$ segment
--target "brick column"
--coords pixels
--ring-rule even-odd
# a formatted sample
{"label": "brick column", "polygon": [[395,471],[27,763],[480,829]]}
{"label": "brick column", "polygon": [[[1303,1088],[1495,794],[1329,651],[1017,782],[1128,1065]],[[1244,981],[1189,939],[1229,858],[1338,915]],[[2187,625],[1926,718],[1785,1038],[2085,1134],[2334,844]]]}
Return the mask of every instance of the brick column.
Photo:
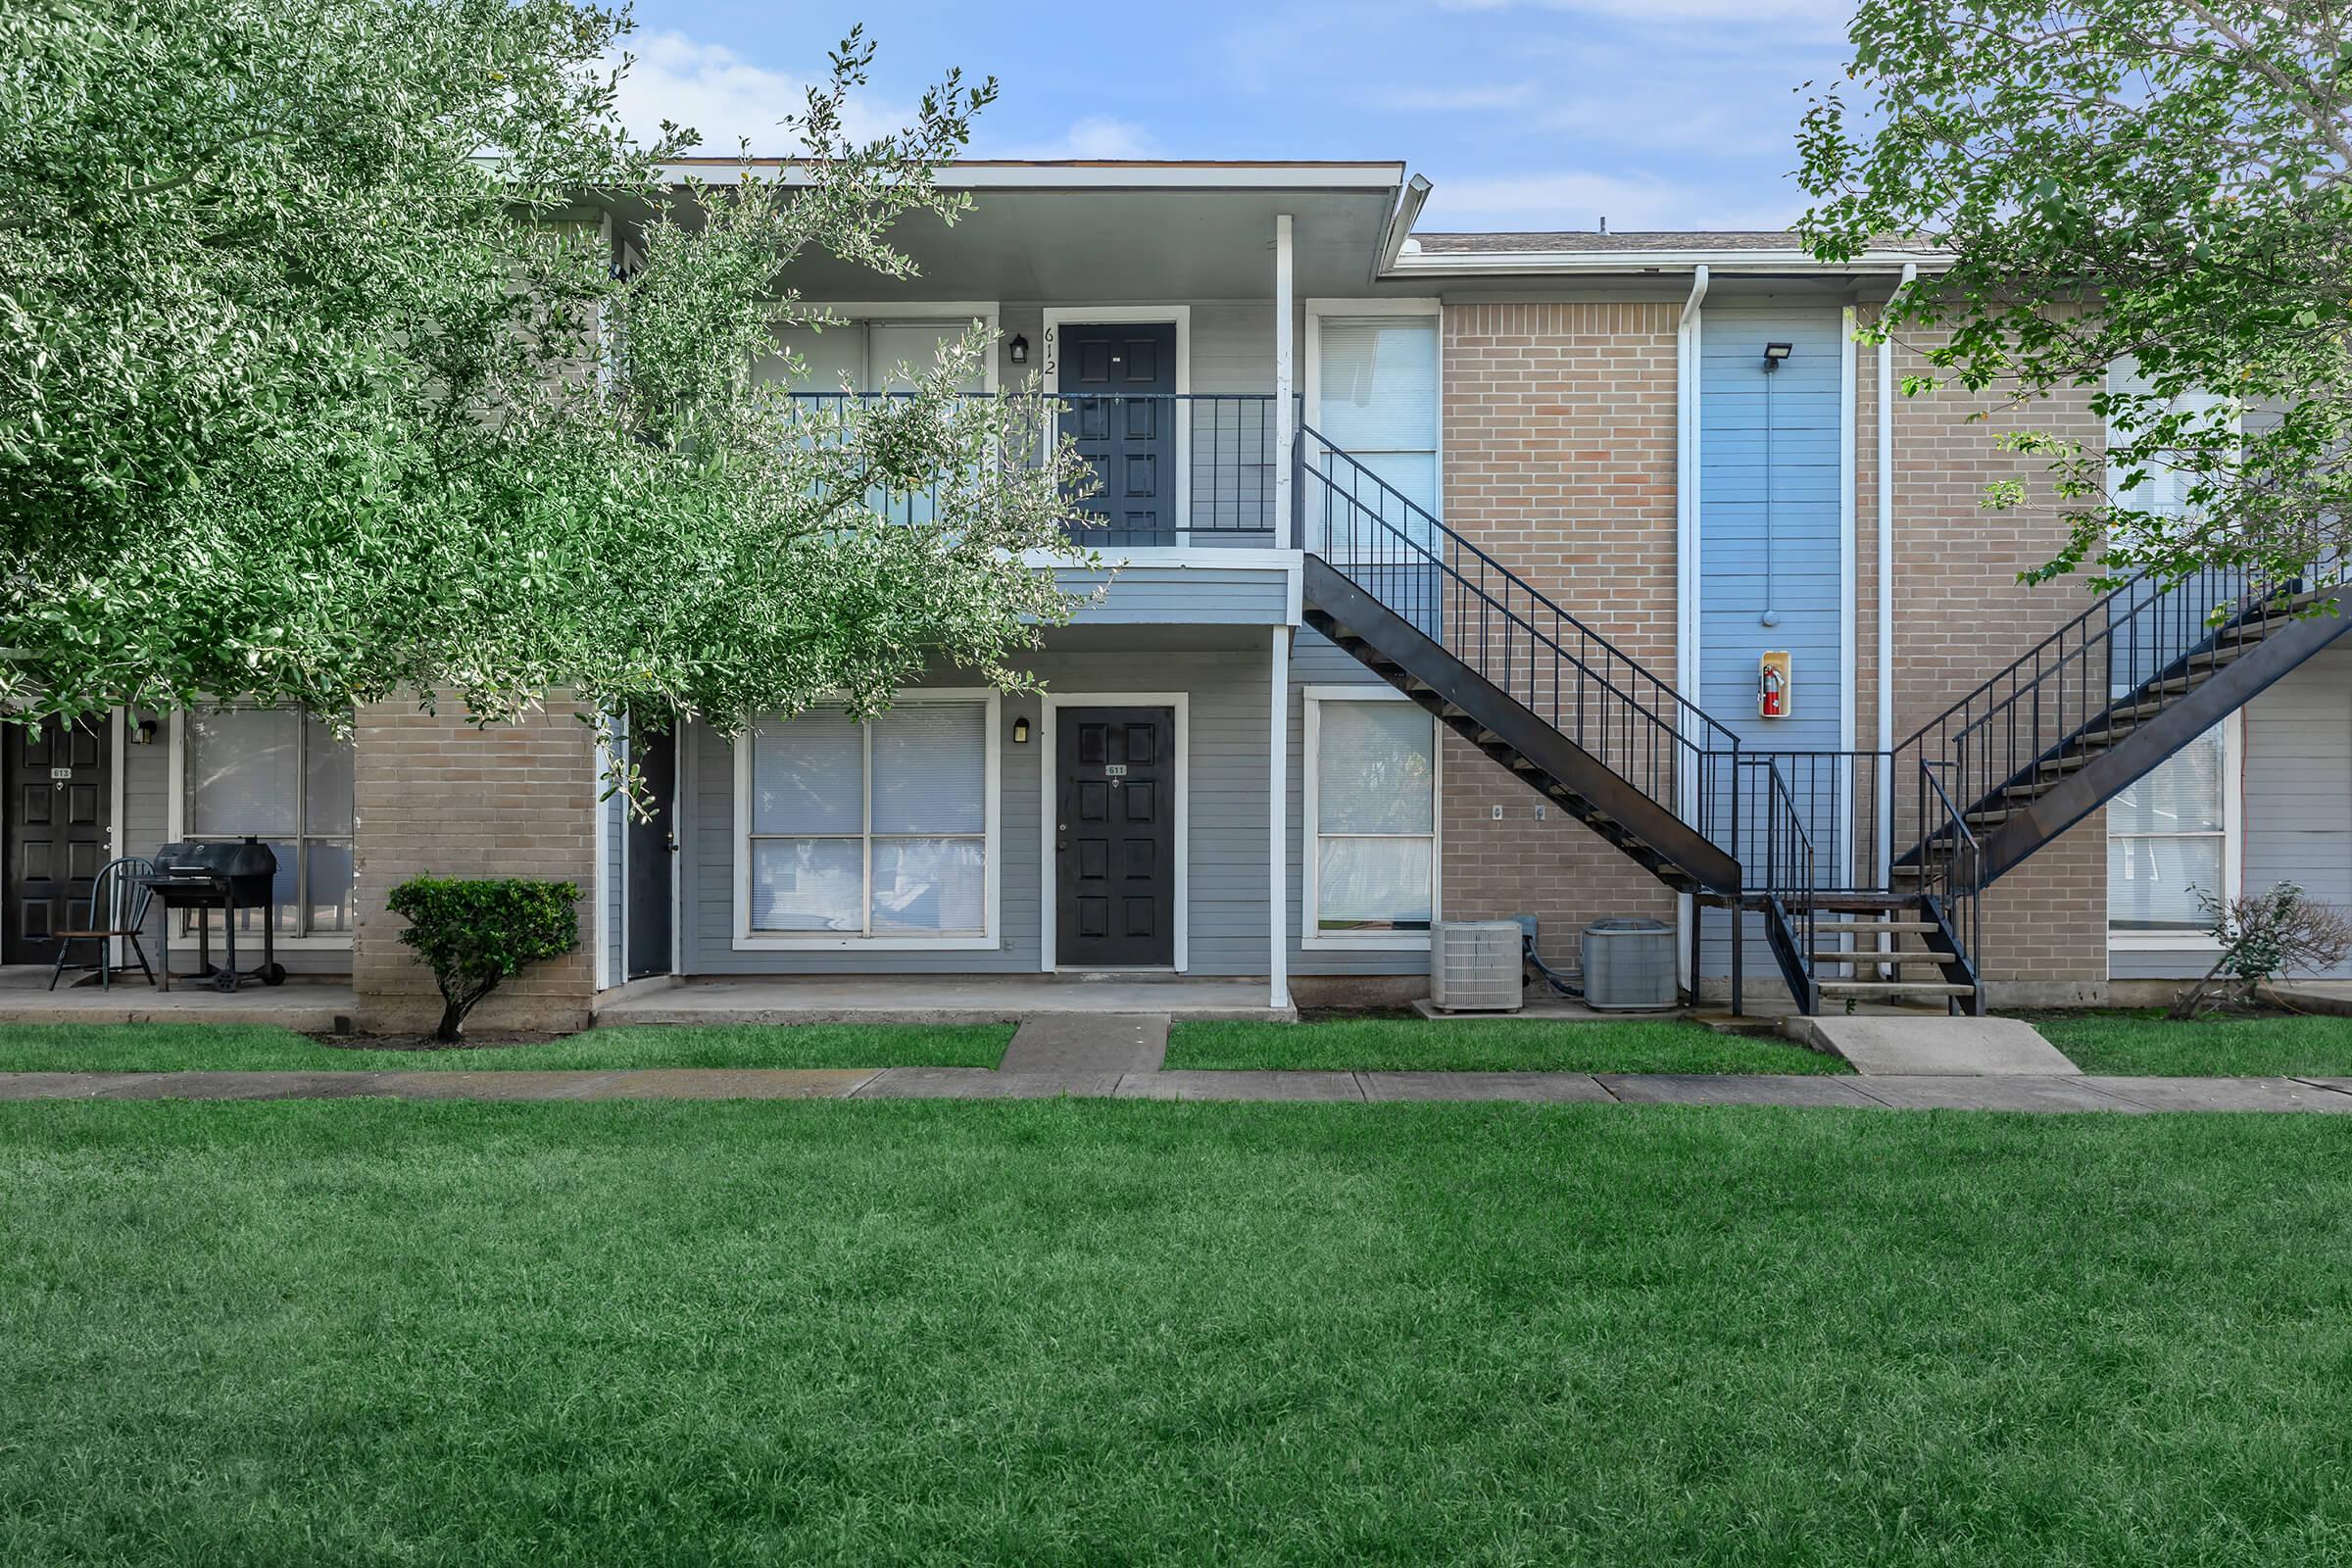
{"label": "brick column", "polygon": [[587,1026],[594,984],[593,929],[596,758],[592,732],[562,700],[519,723],[475,728],[454,697],[444,696],[439,713],[419,712],[411,702],[364,707],[357,715],[355,805],[356,917],[352,960],[359,1028],[370,1034],[430,1030],[441,1004],[430,973],[398,938],[404,923],[385,908],[389,889],[416,875],[567,880],[578,884],[581,946],[566,956],[533,965],[499,988],[471,1016],[470,1028],[570,1031]]}
{"label": "brick column", "polygon": [[[1449,526],[1670,682],[1674,675],[1677,588],[1677,301],[1657,302],[1448,305],[1444,314],[1445,518]],[[1536,821],[1544,799],[1448,730],[1443,737],[1443,904],[1450,918],[1539,917],[1541,949],[1549,961],[1575,967],[1581,931],[1592,920],[1615,915],[1675,919],[1675,898],[1660,882],[1553,805]]]}

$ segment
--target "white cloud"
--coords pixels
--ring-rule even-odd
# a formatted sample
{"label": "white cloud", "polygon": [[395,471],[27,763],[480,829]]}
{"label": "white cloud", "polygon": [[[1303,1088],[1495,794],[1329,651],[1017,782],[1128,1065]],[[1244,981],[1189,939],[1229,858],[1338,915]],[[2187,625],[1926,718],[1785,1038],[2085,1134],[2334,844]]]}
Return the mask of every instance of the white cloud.
{"label": "white cloud", "polygon": [[979,148],[974,155],[1042,160],[1112,160],[1153,157],[1157,145],[1148,129],[1111,116],[1085,116],[1072,122],[1060,137],[1039,142],[1027,142],[999,149]]}
{"label": "white cloud", "polygon": [[1479,85],[1450,88],[1397,88],[1380,95],[1376,102],[1383,106],[1411,111],[1451,112],[1493,111],[1521,107],[1535,101],[1538,85],[1530,80],[1505,84]]}
{"label": "white cloud", "polygon": [[1801,204],[1791,188],[1787,203],[1772,203],[1773,187],[1742,186],[1728,194],[1697,186],[1679,185],[1648,175],[1617,175],[1579,171],[1555,171],[1450,180],[1438,173],[1429,208],[1417,226],[1424,230],[1595,230],[1604,217],[1612,230],[1674,229],[1776,229],[1792,222]]}
{"label": "white cloud", "polygon": [[[755,155],[775,155],[793,150],[781,122],[804,111],[810,78],[756,65],[725,45],[702,43],[674,30],[642,35],[628,41],[635,59],[618,89],[616,108],[623,122],[638,136],[652,140],[664,118],[702,133],[704,154],[730,155],[746,140]],[[885,134],[906,124],[910,114],[855,94],[845,106],[845,128],[858,139]]]}

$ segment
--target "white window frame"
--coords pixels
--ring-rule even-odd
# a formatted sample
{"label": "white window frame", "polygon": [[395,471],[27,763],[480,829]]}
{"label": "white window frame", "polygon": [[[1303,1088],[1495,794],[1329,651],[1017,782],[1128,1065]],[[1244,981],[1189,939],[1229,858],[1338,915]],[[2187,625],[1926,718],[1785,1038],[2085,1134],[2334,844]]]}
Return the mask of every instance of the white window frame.
{"label": "white window frame", "polygon": [[[1304,306],[1306,319],[1303,390],[1304,425],[1320,431],[1323,423],[1320,402],[1322,389],[1321,339],[1325,318],[1424,317],[1432,318],[1437,335],[1435,430],[1433,434],[1434,514],[1442,520],[1446,510],[1446,458],[1445,454],[1446,362],[1442,299],[1435,297],[1399,297],[1367,299],[1308,298]],[[1310,464],[1316,454],[1308,453]]]}
{"label": "white window frame", "polygon": [[[739,735],[732,743],[734,772],[733,850],[733,950],[743,952],[925,952],[996,950],[1002,942],[1001,901],[1004,849],[1001,815],[1002,693],[984,688],[911,688],[893,694],[893,709],[927,704],[983,702],[985,710],[983,861],[984,873],[984,928],[982,933],[950,935],[837,933],[785,933],[757,931],[751,924],[753,747],[751,734]],[[871,776],[871,725],[860,725],[866,750],[864,817],[859,837],[867,844],[864,897],[869,910],[871,895],[870,813]]]}
{"label": "white window frame", "polygon": [[[174,710],[170,716],[167,764],[170,780],[166,841],[179,843],[188,841],[188,762],[191,751],[186,732],[186,712]],[[296,838],[348,838],[355,849],[353,931],[293,936],[278,933],[272,940],[273,951],[284,953],[351,951],[359,917],[357,903],[358,876],[356,851],[359,840],[359,826],[355,800],[352,831],[348,835],[297,833]],[[307,804],[308,769],[298,769]],[[299,865],[295,873],[297,898],[304,896]],[[204,842],[225,842],[217,835],[205,835]],[[250,707],[259,705],[229,704]]]}
{"label": "white window frame", "polygon": [[[2223,720],[2223,887],[2218,894],[2227,901],[2240,896],[2243,882],[2243,708]],[[2217,953],[2220,945],[2210,934],[2193,931],[2136,931],[2108,927],[2108,945],[2111,953]],[[2128,360],[2110,366],[2105,384],[2110,391],[2135,372],[2136,367]],[[2110,498],[2124,494],[2116,488],[2123,471],[2110,464],[2105,474]],[[2189,835],[2120,835],[2135,839],[2170,836],[2210,837],[2208,833]],[[2232,414],[2232,427],[2242,423],[2242,415]],[[2227,400],[2214,396],[2210,406],[2219,407]]]}
{"label": "white window frame", "polygon": [[1063,708],[1164,708],[1173,710],[1175,768],[1173,811],[1174,862],[1172,965],[1140,966],[1131,972],[1184,973],[1189,971],[1189,779],[1192,754],[1189,737],[1189,692],[1088,692],[1050,690],[1041,695],[1038,745],[1040,787],[1040,973],[1057,973],[1057,834],[1045,828],[1056,822],[1058,809],[1058,713]]}
{"label": "white window frame", "polygon": [[[1000,390],[1000,301],[898,302],[801,302],[795,309],[842,318],[824,331],[839,331],[854,326],[861,336],[862,392],[876,390],[877,369],[872,360],[870,328],[877,325],[916,326],[950,324],[967,328],[973,322],[984,323],[993,341],[984,360],[984,391],[992,395]],[[812,384],[792,388],[797,392],[816,393],[837,392],[839,388]],[[807,325],[807,321],[793,320],[782,325]]]}
{"label": "white window frame", "polygon": [[[2243,709],[2230,713],[2220,726],[2223,735],[2222,793],[2223,888],[2217,891],[2225,901],[2239,897],[2243,886]],[[2220,945],[2209,933],[2189,930],[2166,931],[2128,930],[2109,926],[2108,945],[2111,952],[2169,952],[2217,953]],[[2109,827],[2109,838],[2146,839],[2167,837],[2209,838],[2217,836],[2210,831],[2190,834],[2117,834]]]}
{"label": "white window frame", "polygon": [[[1318,684],[1303,687],[1300,864],[1301,870],[1299,947],[1306,952],[1360,951],[1429,951],[1431,931],[1396,931],[1321,932],[1318,927],[1319,872],[1319,750],[1321,710],[1327,703],[1412,702],[1405,694],[1386,685]],[[1443,917],[1444,739],[1434,715],[1428,715],[1432,728],[1431,918],[1433,927]]]}

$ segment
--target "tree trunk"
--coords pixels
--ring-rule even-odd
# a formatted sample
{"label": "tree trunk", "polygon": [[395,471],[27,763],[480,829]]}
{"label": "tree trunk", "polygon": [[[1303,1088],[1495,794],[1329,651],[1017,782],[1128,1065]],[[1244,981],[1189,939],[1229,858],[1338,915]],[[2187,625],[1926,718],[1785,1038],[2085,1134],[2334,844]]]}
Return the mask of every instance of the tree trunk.
{"label": "tree trunk", "polygon": [[443,1011],[436,1030],[436,1040],[445,1043],[460,1043],[463,1039],[463,1021],[469,1008],[468,1004],[456,998],[445,995]]}

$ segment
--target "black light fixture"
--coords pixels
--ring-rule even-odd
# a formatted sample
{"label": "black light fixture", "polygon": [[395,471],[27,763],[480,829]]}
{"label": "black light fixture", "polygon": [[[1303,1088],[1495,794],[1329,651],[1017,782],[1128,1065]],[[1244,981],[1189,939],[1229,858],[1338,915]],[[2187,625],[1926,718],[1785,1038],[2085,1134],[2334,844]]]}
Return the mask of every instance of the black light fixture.
{"label": "black light fixture", "polygon": [[1024,335],[1016,334],[1011,338],[1007,347],[1008,359],[1014,366],[1023,366],[1028,363],[1029,349],[1028,341]]}
{"label": "black light fixture", "polygon": [[1012,742],[1017,745],[1027,745],[1030,738],[1030,720],[1025,716],[1018,716],[1015,720],[1012,730]]}
{"label": "black light fixture", "polygon": [[1763,368],[1768,372],[1775,370],[1792,354],[1792,344],[1788,342],[1768,342],[1764,349],[1763,360]]}

